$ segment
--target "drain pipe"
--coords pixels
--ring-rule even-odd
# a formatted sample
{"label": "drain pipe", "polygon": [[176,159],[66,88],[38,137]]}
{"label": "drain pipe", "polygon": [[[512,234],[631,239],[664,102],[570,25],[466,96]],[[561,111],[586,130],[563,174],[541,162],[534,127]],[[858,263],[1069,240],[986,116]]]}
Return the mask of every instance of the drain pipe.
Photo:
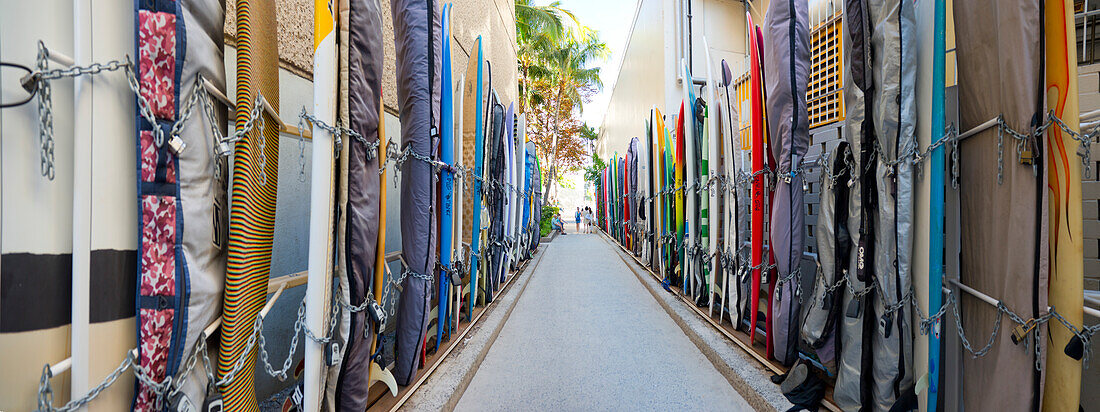
{"label": "drain pipe", "polygon": [[688,63],[689,72],[694,73],[693,65],[692,40],[692,26],[691,22],[692,18],[692,0],[685,0],[687,4],[686,13],[686,20],[687,42],[687,46],[686,50]]}

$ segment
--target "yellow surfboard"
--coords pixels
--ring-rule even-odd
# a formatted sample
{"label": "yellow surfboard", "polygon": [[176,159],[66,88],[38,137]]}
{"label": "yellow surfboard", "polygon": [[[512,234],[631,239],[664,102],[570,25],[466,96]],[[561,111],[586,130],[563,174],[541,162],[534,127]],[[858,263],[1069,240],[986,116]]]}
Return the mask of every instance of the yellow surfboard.
{"label": "yellow surfboard", "polygon": [[[1050,246],[1049,305],[1077,328],[1081,327],[1083,320],[1083,255],[1081,165],[1077,155],[1078,142],[1056,126],[1047,129],[1045,150],[1048,181]],[[1074,2],[1067,0],[1046,0],[1045,5],[1046,93],[1047,107],[1072,130],[1079,130],[1079,120],[1076,39],[1073,12]],[[1060,323],[1053,321],[1048,324],[1049,346],[1047,350],[1045,391],[1043,397],[1043,411],[1078,411],[1080,400],[1082,363],[1064,354],[1064,349],[1074,335]]]}

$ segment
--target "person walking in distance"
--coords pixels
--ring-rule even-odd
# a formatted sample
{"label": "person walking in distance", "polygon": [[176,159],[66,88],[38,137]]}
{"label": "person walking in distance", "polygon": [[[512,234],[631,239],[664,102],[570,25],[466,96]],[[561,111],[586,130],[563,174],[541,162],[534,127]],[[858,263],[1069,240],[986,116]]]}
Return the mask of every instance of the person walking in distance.
{"label": "person walking in distance", "polygon": [[586,206],[584,211],[585,229],[585,233],[591,233],[592,227],[594,223],[594,219],[593,212],[590,208]]}
{"label": "person walking in distance", "polygon": [[580,207],[577,207],[575,214],[575,231],[579,233],[580,231],[581,216],[581,212]]}

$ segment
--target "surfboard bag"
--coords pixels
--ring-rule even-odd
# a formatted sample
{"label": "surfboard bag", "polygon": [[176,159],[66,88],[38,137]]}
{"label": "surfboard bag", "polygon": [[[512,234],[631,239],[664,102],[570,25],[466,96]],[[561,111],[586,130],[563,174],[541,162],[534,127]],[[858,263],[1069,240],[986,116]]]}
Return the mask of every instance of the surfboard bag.
{"label": "surfboard bag", "polygon": [[818,249],[817,258],[818,272],[814,279],[812,290],[807,295],[807,304],[803,306],[801,334],[803,340],[816,354],[830,374],[836,374],[838,322],[842,313],[843,294],[848,290],[844,285],[830,291],[847,272],[847,266],[850,261],[851,241],[848,225],[849,180],[851,175],[846,162],[852,162],[848,142],[840,142],[830,155],[825,170],[822,174],[819,211],[815,232]]}
{"label": "surfboard bag", "polygon": [[876,166],[874,170],[875,197],[874,208],[865,212],[874,214],[873,240],[874,244],[873,265],[877,289],[873,296],[875,319],[866,319],[877,326],[872,340],[873,364],[871,371],[873,406],[876,410],[889,410],[914,387],[913,364],[913,331],[909,303],[893,313],[886,309],[897,304],[911,291],[911,270],[913,235],[913,168],[908,159],[895,166],[889,165],[898,160],[899,154],[916,145],[916,82],[917,60],[915,8],[912,2],[900,0],[882,2],[866,1],[872,31],[871,35],[873,87],[868,97],[872,102],[871,118],[876,144]]}
{"label": "surfboard bag", "polygon": [[[994,127],[959,142],[959,216],[962,241],[958,258],[960,282],[998,299],[1011,310],[1025,317],[1037,317],[1048,305],[1049,258],[1044,246],[1049,245],[1047,185],[1047,172],[1022,163],[1015,150],[1014,139],[1004,138],[1003,181],[998,182],[998,130]],[[1046,115],[1043,29],[1043,3],[1024,1],[1001,2],[971,1],[955,3],[954,15],[957,33],[959,130],[966,131],[1000,115],[1015,130],[1028,132]],[[1014,325],[1006,319],[992,347],[984,357],[976,358],[962,352],[960,381],[944,381],[959,386],[964,410],[1039,410],[1044,376],[1035,366],[1035,344],[1039,344],[1040,360],[1047,359],[1046,350],[1063,351],[1060,347],[1047,348],[1050,340],[1043,328],[1037,328],[1041,337],[1015,346],[1009,331]],[[971,335],[987,336],[997,319],[997,309],[965,293],[957,296],[963,328]],[[1042,147],[1042,142],[1030,141],[1028,147]],[[1047,157],[1033,151],[1040,160]]]}
{"label": "surfboard bag", "polygon": [[[398,385],[409,385],[415,378],[427,329],[433,282],[421,278],[432,276],[437,264],[436,241],[438,234],[435,227],[434,213],[436,178],[431,165],[411,158],[401,166],[401,231],[402,253],[407,269],[418,275],[409,274],[404,281],[396,313],[395,353],[396,357],[393,373]],[[438,140],[440,100],[440,76],[439,59],[441,48],[441,19],[434,0],[391,0],[394,25],[399,110],[402,121],[402,149],[410,149],[423,156],[432,156]]]}
{"label": "surfboard bag", "polygon": [[801,272],[804,237],[804,220],[803,177],[798,170],[809,145],[808,118],[806,91],[809,74],[809,47],[808,6],[806,2],[770,2],[761,30],[768,44],[763,53],[763,70],[771,75],[766,77],[768,121],[771,154],[778,162],[776,188],[771,204],[770,245],[776,259],[779,280],[771,300],[772,314],[772,332],[768,337],[773,345],[777,362],[789,366],[797,359],[801,297],[799,286],[803,279],[813,277],[812,271]]}
{"label": "surfboard bag", "polygon": [[[848,225],[852,249],[848,263],[848,283],[854,291],[863,291],[871,281],[860,267],[870,267],[870,262],[861,261],[860,256],[866,246],[865,237],[870,237],[863,207],[865,193],[864,186],[869,184],[863,176],[864,165],[868,162],[871,127],[868,116],[869,106],[866,101],[864,91],[870,89],[869,49],[870,25],[863,0],[847,0],[843,14],[845,57],[845,70],[849,75],[845,77],[844,95],[846,111],[844,123],[844,135],[849,144],[853,159],[850,170],[851,176],[848,204]],[[865,327],[864,316],[869,310],[869,298],[865,296],[857,298],[846,290],[843,294],[841,319],[839,325],[837,378],[834,387],[834,401],[841,410],[857,410],[864,405],[872,406],[869,387],[865,390],[861,372],[871,368],[870,355],[870,333],[874,333],[874,319],[869,320],[866,324],[871,330]]]}
{"label": "surfboard bag", "polygon": [[514,240],[514,228],[516,195],[515,162],[516,151],[514,134],[515,122],[514,104],[510,104],[505,113],[502,137],[504,156],[503,160],[504,180],[508,186],[504,190],[503,194],[502,243],[504,261],[500,275],[501,282],[505,282],[512,260],[511,247]]}
{"label": "surfboard bag", "polygon": [[[346,302],[354,306],[362,305],[373,286],[377,253],[385,253],[377,249],[380,206],[380,179],[377,153],[357,138],[345,139],[341,152],[338,195],[337,250],[337,273],[348,296]],[[357,132],[369,143],[378,142],[383,59],[381,6],[378,0],[352,0],[339,3],[348,7],[340,10],[342,44],[340,58],[340,113],[342,124]],[[340,313],[347,322],[343,348],[344,354],[337,379],[330,379],[330,386],[335,386],[335,403],[339,410],[365,410],[368,405],[369,376],[372,341],[375,327],[366,310],[353,313],[343,309]],[[376,150],[385,150],[383,144]]]}
{"label": "surfboard bag", "polygon": [[489,275],[490,287],[489,301],[499,288],[504,262],[503,236],[504,218],[504,202],[505,190],[502,185],[504,181],[504,144],[503,140],[504,118],[504,107],[500,104],[494,90],[492,100],[490,145],[487,172],[488,178],[495,184],[488,191],[487,202],[490,213],[489,242],[486,246],[489,254],[490,270]]}
{"label": "surfboard bag", "polygon": [[[159,382],[169,376],[185,380],[181,396],[194,405],[202,405],[208,381],[201,368],[196,368],[187,376],[177,376],[182,363],[193,350],[204,328],[220,316],[226,266],[226,171],[224,163],[211,156],[213,143],[208,119],[200,115],[192,116],[179,136],[188,147],[176,156],[166,144],[159,148],[155,142],[152,125],[139,115],[137,119],[138,208],[141,220],[136,307],[138,314],[138,362]],[[216,85],[225,85],[225,76],[222,55],[225,3],[220,0],[204,0],[189,2],[158,2],[136,1],[138,76],[141,94],[150,104],[155,118],[166,135],[180,114],[180,105],[188,100],[199,74]],[[137,381],[133,409],[139,411],[165,409],[181,399],[159,399],[152,388]],[[216,129],[223,130],[226,123],[226,107],[215,102]]]}
{"label": "surfboard bag", "polygon": [[537,247],[541,239],[541,222],[543,206],[543,189],[541,185],[542,170],[540,161],[536,155],[534,159],[534,165],[535,169],[534,176],[534,190],[535,190],[533,218],[534,230],[533,236],[534,240],[530,250],[534,251]]}
{"label": "surfboard bag", "polygon": [[641,238],[638,236],[640,227],[637,214],[638,190],[638,145],[639,139],[634,136],[629,143],[628,152],[628,167],[627,179],[628,177],[627,190],[628,194],[627,201],[629,213],[629,222],[628,226],[630,230],[633,250],[635,255],[640,255],[640,245]]}
{"label": "surfboard bag", "polygon": [[526,256],[530,257],[530,251],[534,250],[537,246],[538,238],[538,222],[536,218],[536,204],[540,190],[538,189],[540,184],[537,179],[536,164],[536,147],[534,142],[526,142],[526,149],[525,170],[527,185],[527,196],[529,197],[525,205],[524,212],[525,231],[526,237],[525,245],[527,250]]}

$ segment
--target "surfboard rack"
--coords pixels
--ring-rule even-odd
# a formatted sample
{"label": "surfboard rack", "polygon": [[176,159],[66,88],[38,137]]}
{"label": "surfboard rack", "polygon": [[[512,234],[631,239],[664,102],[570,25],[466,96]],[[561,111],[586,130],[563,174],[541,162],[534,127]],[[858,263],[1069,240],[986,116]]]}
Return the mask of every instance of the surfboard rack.
{"label": "surfboard rack", "polygon": [[[988,295],[971,287],[964,284],[956,279],[948,279],[948,282],[959,288],[961,290],[994,307],[999,307],[999,301]],[[1096,318],[1100,318],[1100,310],[1086,306],[1083,309],[1085,314]],[[1051,308],[1048,306],[1045,312],[1049,312]],[[948,291],[948,289],[944,287],[944,291]]]}
{"label": "surfboard rack", "polygon": [[377,363],[372,361],[370,364],[370,380],[368,383],[368,387],[372,386],[376,382],[383,382],[387,387],[390,390],[391,396],[397,396],[398,392],[397,383],[390,370],[380,367]]}
{"label": "surfboard rack", "polygon": [[70,67],[75,65],[75,59],[67,55],[50,48],[46,47],[42,41],[38,41],[41,48],[45,53],[47,59],[55,63],[59,64],[63,66]]}
{"label": "surfboard rack", "polygon": [[[312,134],[310,130],[306,129],[299,129],[298,127],[285,123],[277,112],[266,99],[267,98],[260,94],[260,102],[263,108],[264,112],[274,119],[279,125],[280,132],[296,136],[300,136],[305,139],[312,139]],[[227,106],[232,106],[234,105],[227,96],[208,79],[202,79],[204,89],[208,94]]]}

